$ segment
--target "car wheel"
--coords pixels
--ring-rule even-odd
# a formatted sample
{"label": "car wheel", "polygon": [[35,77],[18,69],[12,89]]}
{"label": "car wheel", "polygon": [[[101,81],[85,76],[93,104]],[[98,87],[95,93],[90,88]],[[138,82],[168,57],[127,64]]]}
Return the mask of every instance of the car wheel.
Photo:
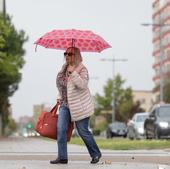
{"label": "car wheel", "polygon": [[128,133],[127,135],[128,139],[133,140],[134,140],[134,136],[132,134]]}
{"label": "car wheel", "polygon": [[131,140],[134,140],[134,137],[127,137]]}
{"label": "car wheel", "polygon": [[134,139],[136,139],[137,141],[138,137],[137,131],[134,131]]}

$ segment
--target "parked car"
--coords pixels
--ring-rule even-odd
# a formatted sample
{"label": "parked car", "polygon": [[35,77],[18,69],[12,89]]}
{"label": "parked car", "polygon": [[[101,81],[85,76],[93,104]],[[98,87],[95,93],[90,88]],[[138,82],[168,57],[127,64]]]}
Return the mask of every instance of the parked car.
{"label": "parked car", "polygon": [[157,105],[153,107],[149,114],[149,117],[146,119],[144,124],[145,136],[148,140],[148,138],[153,138],[158,139],[163,137],[167,137],[166,138],[170,136],[170,104],[164,104],[162,105]]}
{"label": "parked car", "polygon": [[107,138],[111,138],[117,136],[121,136],[126,137],[127,133],[127,131],[126,124],[123,122],[116,121],[108,125],[108,127],[106,131],[106,136]]}
{"label": "parked car", "polygon": [[140,139],[144,137],[144,122],[147,117],[148,117],[149,113],[147,112],[142,112],[138,113],[134,114],[134,115],[131,120],[130,119],[127,125],[127,137],[130,139]]}

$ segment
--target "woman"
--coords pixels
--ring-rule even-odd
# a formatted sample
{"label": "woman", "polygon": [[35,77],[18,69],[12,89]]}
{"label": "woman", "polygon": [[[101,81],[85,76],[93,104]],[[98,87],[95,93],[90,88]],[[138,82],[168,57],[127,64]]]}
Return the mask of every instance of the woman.
{"label": "woman", "polygon": [[98,162],[101,157],[101,153],[91,133],[88,128],[90,116],[94,113],[94,107],[91,95],[88,86],[88,82],[89,78],[87,69],[82,63],[82,59],[81,54],[79,49],[75,47],[69,47],[64,54],[66,62],[63,66],[60,72],[58,73],[56,83],[57,83],[57,87],[59,91],[59,97],[57,101],[61,103],[59,113],[57,130],[58,134],[57,136],[58,150],[58,158],[55,160],[49,162],[52,164],[68,164],[67,145],[67,135],[68,125],[70,121],[74,121],[77,129],[80,136],[83,140],[85,144],[92,159],[91,162],[93,164]]}

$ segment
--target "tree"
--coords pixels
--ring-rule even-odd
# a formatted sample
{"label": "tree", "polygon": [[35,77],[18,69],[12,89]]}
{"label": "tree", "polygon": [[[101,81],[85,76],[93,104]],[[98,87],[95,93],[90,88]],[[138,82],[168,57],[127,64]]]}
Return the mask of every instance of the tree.
{"label": "tree", "polygon": [[10,116],[8,124],[8,133],[7,134],[9,135],[16,131],[17,129],[17,125],[16,121],[12,118]]}
{"label": "tree", "polygon": [[[170,81],[169,78],[165,81],[165,84],[163,89],[163,92],[164,92],[164,101],[165,103],[170,103]],[[170,77],[170,76],[169,76]]]}
{"label": "tree", "polygon": [[26,42],[28,38],[24,36],[26,35],[25,34],[23,30],[19,31],[17,31],[11,21],[11,18],[7,15],[3,16],[5,15],[0,14],[0,113],[2,117],[2,124],[3,132],[6,125],[8,124],[9,110],[10,103],[9,102],[9,97],[13,95],[14,92],[18,89],[18,85],[21,80],[21,75],[20,70],[23,66],[25,62],[23,56],[25,53],[25,49],[24,51],[23,46],[24,42]]}
{"label": "tree", "polygon": [[98,115],[103,110],[111,111],[112,107],[112,93],[113,89],[112,87],[114,82],[114,86],[115,104],[115,119],[121,121],[126,121],[136,112],[143,109],[140,108],[140,103],[134,103],[133,100],[132,89],[129,87],[125,88],[124,85],[126,81],[122,79],[122,77],[118,74],[117,76],[116,74],[114,81],[112,80],[113,79],[108,79],[107,83],[104,87],[104,96],[99,95],[98,92],[95,96],[96,106],[95,114]]}

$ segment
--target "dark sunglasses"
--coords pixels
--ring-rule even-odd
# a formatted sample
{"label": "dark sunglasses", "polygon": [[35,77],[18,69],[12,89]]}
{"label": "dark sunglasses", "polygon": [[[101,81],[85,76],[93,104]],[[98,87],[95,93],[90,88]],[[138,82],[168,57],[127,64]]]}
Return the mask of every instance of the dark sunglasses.
{"label": "dark sunglasses", "polygon": [[68,52],[64,52],[64,56],[68,56],[66,55],[70,56],[75,55],[74,53],[70,52],[66,53]]}

